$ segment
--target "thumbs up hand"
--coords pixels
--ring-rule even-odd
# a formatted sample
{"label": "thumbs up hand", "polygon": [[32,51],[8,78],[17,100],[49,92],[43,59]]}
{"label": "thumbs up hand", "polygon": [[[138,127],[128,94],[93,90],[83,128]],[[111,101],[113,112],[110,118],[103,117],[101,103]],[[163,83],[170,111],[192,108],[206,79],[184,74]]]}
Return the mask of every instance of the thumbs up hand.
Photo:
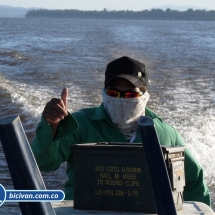
{"label": "thumbs up hand", "polygon": [[56,98],[52,98],[46,105],[42,114],[46,121],[51,125],[53,132],[54,136],[55,135],[57,128],[60,122],[60,121],[64,119],[64,117],[68,115],[67,111],[68,103],[67,101],[68,97],[68,89],[66,88],[65,87],[62,91],[61,95],[61,99]]}
{"label": "thumbs up hand", "polygon": [[69,89],[65,88],[62,90],[61,97],[62,102],[63,100],[64,108],[66,111],[67,113],[67,109],[68,105],[67,106],[68,102],[67,104],[68,94],[68,90]]}

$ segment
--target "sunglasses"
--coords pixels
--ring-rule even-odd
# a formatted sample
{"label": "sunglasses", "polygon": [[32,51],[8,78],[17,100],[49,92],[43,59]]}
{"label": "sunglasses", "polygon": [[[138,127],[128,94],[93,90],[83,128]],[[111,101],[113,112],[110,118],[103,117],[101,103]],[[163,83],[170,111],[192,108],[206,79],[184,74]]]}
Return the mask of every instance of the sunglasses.
{"label": "sunglasses", "polygon": [[131,91],[133,90],[125,91],[119,91],[121,90],[110,88],[112,89],[105,89],[105,91],[108,96],[115,97],[131,98],[134,98],[139,97],[143,95],[143,92]]}

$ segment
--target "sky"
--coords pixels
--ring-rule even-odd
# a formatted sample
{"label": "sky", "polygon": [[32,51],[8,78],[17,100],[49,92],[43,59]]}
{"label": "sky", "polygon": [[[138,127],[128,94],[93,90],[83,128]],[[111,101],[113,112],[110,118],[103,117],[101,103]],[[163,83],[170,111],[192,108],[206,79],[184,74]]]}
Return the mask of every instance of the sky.
{"label": "sky", "polygon": [[105,8],[109,10],[128,10],[139,11],[156,7],[164,5],[187,6],[192,6],[201,9],[215,10],[215,0],[188,0],[190,1],[184,0],[147,0],[0,0],[0,5],[3,5],[19,7],[24,7],[26,8],[33,7],[51,9],[67,9],[90,10],[102,10]]}

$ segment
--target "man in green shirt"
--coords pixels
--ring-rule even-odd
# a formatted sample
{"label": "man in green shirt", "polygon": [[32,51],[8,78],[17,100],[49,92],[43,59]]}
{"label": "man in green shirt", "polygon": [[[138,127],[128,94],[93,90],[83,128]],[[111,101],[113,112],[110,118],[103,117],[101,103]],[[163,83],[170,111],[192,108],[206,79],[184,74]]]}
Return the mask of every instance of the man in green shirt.
{"label": "man in green shirt", "polygon": [[[151,110],[146,106],[149,96],[147,89],[148,76],[144,64],[128,57],[122,57],[109,63],[106,67],[104,88],[102,92],[103,101],[99,107],[89,108],[83,109],[71,114],[67,110],[67,104],[68,90],[64,88],[61,95],[61,99],[55,98],[48,102],[43,111],[41,121],[38,126],[36,132],[36,136],[31,145],[34,154],[41,171],[53,171],[59,168],[62,162],[67,162],[67,173],[68,179],[65,184],[65,199],[73,199],[73,155],[70,148],[72,144],[84,143],[107,142],[121,142],[140,143],[141,139],[137,121],[140,116],[147,116],[153,119],[161,146],[162,145],[177,146],[185,146],[183,139],[175,129],[166,123]],[[207,186],[204,180],[202,169],[188,149],[185,149],[185,174],[184,201],[196,201],[203,202],[210,206],[210,194]]]}

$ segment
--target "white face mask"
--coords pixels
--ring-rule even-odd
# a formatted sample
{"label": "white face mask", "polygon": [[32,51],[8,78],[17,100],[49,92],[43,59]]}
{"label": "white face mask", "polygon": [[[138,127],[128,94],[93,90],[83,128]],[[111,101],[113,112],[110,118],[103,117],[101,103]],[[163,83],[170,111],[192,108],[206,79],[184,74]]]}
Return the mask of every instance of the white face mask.
{"label": "white face mask", "polygon": [[130,98],[112,97],[107,95],[104,89],[103,88],[102,94],[104,106],[104,108],[111,121],[114,123],[125,136],[127,140],[128,140],[132,139],[130,138],[135,135],[137,130],[138,130],[138,124],[137,122],[140,116],[144,116],[145,114],[145,108],[150,96],[148,92],[146,91],[142,96],[135,98]]}

